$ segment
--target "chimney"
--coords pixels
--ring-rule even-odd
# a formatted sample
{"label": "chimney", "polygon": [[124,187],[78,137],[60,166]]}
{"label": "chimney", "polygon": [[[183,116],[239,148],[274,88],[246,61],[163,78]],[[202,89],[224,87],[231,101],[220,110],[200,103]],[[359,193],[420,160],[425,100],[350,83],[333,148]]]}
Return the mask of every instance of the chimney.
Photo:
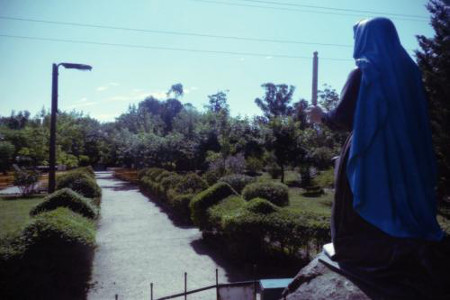
{"label": "chimney", "polygon": [[315,107],[317,104],[317,98],[318,80],[318,52],[316,51],[312,54],[314,54],[313,59],[313,69],[312,88],[312,103]]}

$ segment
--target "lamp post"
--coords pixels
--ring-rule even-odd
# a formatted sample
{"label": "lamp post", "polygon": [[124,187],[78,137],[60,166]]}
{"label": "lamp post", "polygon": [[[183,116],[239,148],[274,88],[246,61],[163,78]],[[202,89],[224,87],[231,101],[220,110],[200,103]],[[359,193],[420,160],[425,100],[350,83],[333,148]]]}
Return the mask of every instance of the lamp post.
{"label": "lamp post", "polygon": [[50,134],[49,157],[49,166],[48,189],[48,193],[51,193],[55,191],[55,184],[56,186],[55,177],[56,155],[56,121],[58,106],[58,69],[60,65],[67,69],[92,70],[92,68],[90,65],[69,63],[60,63],[58,64],[53,64],[52,69],[52,98],[51,111]]}

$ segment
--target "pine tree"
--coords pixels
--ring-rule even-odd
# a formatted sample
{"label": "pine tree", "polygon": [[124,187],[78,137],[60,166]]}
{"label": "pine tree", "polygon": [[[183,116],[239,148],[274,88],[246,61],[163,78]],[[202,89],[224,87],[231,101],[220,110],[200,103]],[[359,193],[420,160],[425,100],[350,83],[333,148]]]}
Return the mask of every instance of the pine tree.
{"label": "pine tree", "polygon": [[438,196],[440,199],[450,195],[450,1],[446,0],[430,0],[427,7],[431,14],[431,24],[436,34],[431,39],[424,36],[417,36],[421,50],[416,51],[417,62],[423,74],[423,79],[429,102],[429,112],[432,128],[434,148],[436,153],[438,164]]}

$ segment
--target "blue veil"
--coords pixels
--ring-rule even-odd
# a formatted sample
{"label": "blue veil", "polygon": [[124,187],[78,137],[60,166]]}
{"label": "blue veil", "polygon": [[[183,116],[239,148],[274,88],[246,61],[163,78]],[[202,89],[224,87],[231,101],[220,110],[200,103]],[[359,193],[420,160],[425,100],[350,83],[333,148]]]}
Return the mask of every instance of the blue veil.
{"label": "blue veil", "polygon": [[354,28],[355,45],[354,56],[357,66],[362,70],[362,77],[353,124],[353,137],[347,165],[347,175],[354,197],[353,208],[367,221],[391,236],[405,238],[415,238],[429,240],[440,240],[444,235],[436,220],[436,201],[434,188],[436,184],[436,169],[427,110],[427,105],[419,70],[400,43],[397,32],[392,22],[385,18],[375,18],[359,22]]}

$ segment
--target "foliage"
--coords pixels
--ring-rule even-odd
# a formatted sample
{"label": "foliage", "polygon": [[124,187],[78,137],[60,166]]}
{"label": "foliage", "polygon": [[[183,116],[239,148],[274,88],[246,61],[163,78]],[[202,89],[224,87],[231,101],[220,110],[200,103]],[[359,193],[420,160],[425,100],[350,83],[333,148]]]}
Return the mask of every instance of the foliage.
{"label": "foliage", "polygon": [[287,186],[281,183],[271,182],[258,182],[247,185],[242,192],[243,197],[247,200],[250,200],[256,198],[262,198],[267,200],[276,205],[281,206],[285,206],[289,205],[289,196],[288,191],[289,191]]}
{"label": "foliage", "polygon": [[214,185],[196,195],[192,200],[190,204],[191,216],[192,221],[196,225],[201,229],[205,228],[209,225],[208,220],[207,209],[212,206],[216,204],[227,197],[233,194],[233,192],[229,185],[225,183],[218,183]]}
{"label": "foliage", "polygon": [[228,175],[223,177],[219,179],[219,182],[224,182],[230,185],[236,192],[241,193],[245,186],[251,183],[255,182],[255,178],[254,178],[250,176],[238,174],[233,174],[235,175]]}
{"label": "foliage", "polygon": [[431,14],[431,24],[435,33],[433,37],[429,38],[422,36],[417,36],[421,49],[416,52],[418,65],[422,72],[425,89],[429,100],[429,112],[431,123],[433,142],[438,164],[438,197],[442,198],[450,193],[450,153],[447,146],[450,145],[450,135],[448,129],[450,126],[450,86],[448,83],[450,80],[450,9],[448,3],[443,0],[430,0],[427,7]]}
{"label": "foliage", "polygon": [[194,173],[188,173],[181,177],[181,179],[177,185],[176,185],[175,189],[178,193],[185,194],[193,194],[201,191],[207,189],[208,185],[201,177]]}
{"label": "foliage", "polygon": [[262,198],[254,198],[246,203],[246,209],[253,213],[266,215],[275,212],[279,210],[279,208],[275,205],[267,200]]}
{"label": "foliage", "polygon": [[321,187],[324,188],[332,188],[334,185],[334,169],[332,168],[329,169],[324,171],[321,171],[314,179],[315,183]]}
{"label": "foliage", "polygon": [[264,165],[262,159],[252,156],[251,156],[246,159],[246,163],[245,163],[248,174],[255,175],[263,169]]}
{"label": "foliage", "polygon": [[88,285],[91,265],[95,244],[95,223],[77,214],[66,208],[58,208],[58,209],[40,214],[34,218],[30,224],[24,229],[21,236],[13,240],[10,244],[9,256],[0,250],[0,278],[2,285],[0,296],[5,299],[17,298],[24,299],[46,299],[51,298],[56,299],[83,298]]}
{"label": "foliage", "polygon": [[97,198],[101,197],[101,189],[93,178],[89,175],[84,172],[74,171],[76,172],[69,172],[65,174],[58,176],[56,182],[57,182],[56,187],[57,190],[65,188],[69,188],[85,197],[90,198]]}
{"label": "foliage", "polygon": [[90,199],[84,197],[68,188],[64,188],[47,196],[44,201],[37,205],[30,211],[30,215],[34,216],[47,211],[51,211],[56,209],[60,207],[65,207],[70,209],[74,212],[78,213],[83,216],[90,219],[96,219],[98,215],[98,209],[92,204]]}
{"label": "foliage", "polygon": [[10,167],[13,156],[15,151],[15,147],[14,146],[11,142],[7,141],[0,141],[0,172],[2,172],[6,175],[6,172]]}
{"label": "foliage", "polygon": [[304,155],[304,149],[300,143],[299,136],[300,138],[299,124],[294,121],[290,116],[286,118],[273,118],[268,124],[268,129],[266,139],[266,148],[273,153],[276,162],[281,170],[281,182],[284,182],[284,175],[285,167],[290,164],[294,164],[300,161]]}
{"label": "foliage", "polygon": [[39,173],[38,171],[30,170],[17,170],[14,174],[14,185],[18,186],[20,190],[22,195],[28,195],[32,193],[35,189],[39,179]]}
{"label": "foliage", "polygon": [[256,98],[255,102],[258,106],[263,112],[265,117],[269,119],[286,116],[290,115],[294,109],[290,105],[294,91],[295,87],[282,84],[276,85],[272,83],[266,83],[261,86],[265,89],[265,94],[263,98]]}
{"label": "foliage", "polygon": [[37,215],[31,223],[24,229],[23,234],[25,240],[27,244],[32,245],[58,240],[68,243],[75,243],[91,247],[95,247],[95,227],[94,223],[67,208],[60,207],[54,210]]}

